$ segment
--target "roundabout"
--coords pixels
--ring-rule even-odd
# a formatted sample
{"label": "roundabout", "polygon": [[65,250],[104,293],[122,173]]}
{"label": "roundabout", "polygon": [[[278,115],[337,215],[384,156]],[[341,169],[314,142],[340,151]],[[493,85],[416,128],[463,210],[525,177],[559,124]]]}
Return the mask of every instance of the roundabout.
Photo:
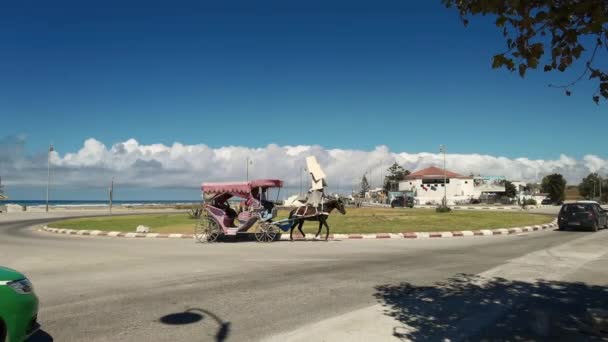
{"label": "roundabout", "polygon": [[[230,327],[222,330],[222,336],[231,341],[261,340],[324,320],[378,304],[375,294],[378,286],[404,281],[419,286],[443,281],[457,274],[480,274],[531,253],[542,255],[543,265],[562,265],[564,260],[546,260],[556,253],[545,250],[573,243],[583,246],[589,243],[604,244],[608,237],[607,233],[563,232],[540,227],[536,233],[515,232],[498,238],[442,238],[431,238],[409,238],[344,239],[339,242],[209,244],[203,248],[191,238],[95,238],[77,235],[53,234],[36,230],[43,225],[54,226],[53,220],[62,220],[68,217],[52,217],[41,214],[0,215],[0,255],[4,265],[23,271],[36,287],[40,301],[39,320],[43,333],[58,341],[115,341],[142,340],[169,341],[183,340],[216,341],[220,327]],[[187,312],[192,308],[198,308],[201,318],[175,314]],[[254,317],[264,311],[266,324],[260,326]],[[222,317],[220,324],[209,317]],[[171,324],[177,318],[182,324]],[[508,277],[518,275],[511,270]],[[545,222],[553,218],[544,215]],[[259,298],[274,298],[270,302]]]}

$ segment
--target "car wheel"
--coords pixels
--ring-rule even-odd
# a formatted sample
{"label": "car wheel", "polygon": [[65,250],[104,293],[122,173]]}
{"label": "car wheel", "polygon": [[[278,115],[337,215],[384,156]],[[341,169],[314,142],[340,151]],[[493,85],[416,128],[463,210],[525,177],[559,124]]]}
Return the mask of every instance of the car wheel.
{"label": "car wheel", "polygon": [[597,222],[594,222],[592,225],[591,229],[593,232],[597,232],[598,230],[598,226],[599,226]]}
{"label": "car wheel", "polygon": [[1,319],[0,322],[0,342],[4,342],[6,341],[6,337],[7,333],[5,325],[3,321]]}

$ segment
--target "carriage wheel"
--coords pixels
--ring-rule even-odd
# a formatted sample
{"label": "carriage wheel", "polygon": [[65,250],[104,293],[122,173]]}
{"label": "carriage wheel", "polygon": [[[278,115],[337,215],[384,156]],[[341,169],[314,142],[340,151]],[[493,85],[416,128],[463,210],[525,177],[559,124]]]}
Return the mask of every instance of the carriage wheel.
{"label": "carriage wheel", "polygon": [[266,222],[263,222],[258,224],[255,232],[255,236],[258,242],[272,242],[276,238],[278,231],[277,227],[270,223]]}
{"label": "carriage wheel", "polygon": [[202,243],[215,242],[222,233],[222,231],[217,222],[209,217],[201,217],[198,221],[195,228],[195,237],[197,241]]}

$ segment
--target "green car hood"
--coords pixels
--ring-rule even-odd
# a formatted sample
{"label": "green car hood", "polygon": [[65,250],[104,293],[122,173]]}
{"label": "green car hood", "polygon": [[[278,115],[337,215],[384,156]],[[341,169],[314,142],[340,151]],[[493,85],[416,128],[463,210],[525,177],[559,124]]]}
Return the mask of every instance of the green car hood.
{"label": "green car hood", "polygon": [[0,282],[3,281],[10,281],[17,280],[25,278],[26,277],[22,274],[12,269],[0,266]]}

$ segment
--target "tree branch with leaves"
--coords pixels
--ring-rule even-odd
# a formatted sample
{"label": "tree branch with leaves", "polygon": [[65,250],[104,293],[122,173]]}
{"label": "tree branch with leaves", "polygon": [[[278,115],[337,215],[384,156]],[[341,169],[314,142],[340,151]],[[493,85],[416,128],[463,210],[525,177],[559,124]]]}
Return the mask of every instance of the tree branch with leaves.
{"label": "tree branch with leaves", "polygon": [[506,51],[493,55],[492,68],[505,68],[513,72],[517,70],[520,76],[524,77],[528,69],[536,69],[541,66],[544,72],[560,71],[564,72],[583,56],[583,51],[590,51],[584,62],[584,67],[577,78],[566,84],[558,85],[548,84],[551,87],[564,89],[566,95],[571,95],[573,86],[586,77],[597,82],[598,86],[592,96],[594,102],[599,105],[600,97],[608,100],[608,71],[602,69],[597,64],[600,53],[608,53],[608,1],[602,0],[441,0],[447,8],[456,8],[466,28],[469,22],[469,17],[477,15],[492,15],[496,17],[495,25],[501,29],[507,45]]}

